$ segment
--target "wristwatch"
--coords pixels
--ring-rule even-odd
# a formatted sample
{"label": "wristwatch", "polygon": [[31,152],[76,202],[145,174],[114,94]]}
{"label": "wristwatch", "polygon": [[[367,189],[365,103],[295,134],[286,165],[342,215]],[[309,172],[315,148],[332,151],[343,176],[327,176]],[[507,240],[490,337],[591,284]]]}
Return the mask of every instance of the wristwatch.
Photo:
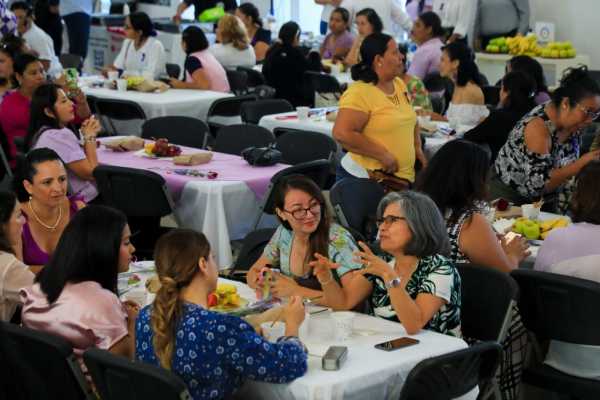
{"label": "wristwatch", "polygon": [[385,283],[385,284],[386,289],[396,288],[400,286],[402,280],[400,277],[396,277]]}

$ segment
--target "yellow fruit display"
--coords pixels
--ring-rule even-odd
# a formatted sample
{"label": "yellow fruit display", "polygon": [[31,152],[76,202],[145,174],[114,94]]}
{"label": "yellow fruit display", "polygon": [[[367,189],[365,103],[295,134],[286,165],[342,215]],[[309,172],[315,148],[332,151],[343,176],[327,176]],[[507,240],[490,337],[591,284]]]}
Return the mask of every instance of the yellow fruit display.
{"label": "yellow fruit display", "polygon": [[218,298],[217,306],[222,308],[229,307],[233,308],[238,307],[241,303],[241,299],[237,291],[237,286],[230,284],[219,283],[215,292]]}
{"label": "yellow fruit display", "polygon": [[534,221],[523,217],[515,219],[512,229],[515,233],[518,233],[526,237],[527,239],[532,240],[540,239],[544,240],[552,230],[565,227],[569,225],[569,219],[562,217],[540,221]]}
{"label": "yellow fruit display", "polygon": [[569,40],[565,42],[550,42],[546,47],[542,49],[541,54],[542,58],[573,58],[578,54]]}
{"label": "yellow fruit display", "polygon": [[508,52],[512,55],[525,55],[535,57],[541,54],[542,49],[538,46],[537,39],[537,35],[529,35],[527,36],[520,36],[510,37],[505,39],[506,45],[508,48]]}

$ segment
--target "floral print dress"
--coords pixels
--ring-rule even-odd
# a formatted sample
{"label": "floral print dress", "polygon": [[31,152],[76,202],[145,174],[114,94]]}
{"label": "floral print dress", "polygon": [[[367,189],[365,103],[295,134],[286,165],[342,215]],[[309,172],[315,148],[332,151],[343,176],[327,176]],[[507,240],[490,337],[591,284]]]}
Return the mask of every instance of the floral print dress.
{"label": "floral print dress", "polygon": [[[182,316],[175,330],[175,343],[171,369],[184,380],[194,400],[229,398],[243,383],[246,379],[277,383],[289,382],[303,375],[307,369],[307,356],[303,346],[296,337],[283,337],[279,343],[270,343],[257,334],[251,326],[240,318],[217,313],[206,310],[199,305],[184,303]],[[152,305],[146,307],[140,312],[136,321],[136,358],[140,361],[160,366],[153,347],[153,333],[151,322]]]}
{"label": "floral print dress", "polygon": [[431,100],[428,92],[423,82],[419,78],[414,76],[410,76],[410,78],[406,84],[411,103],[415,107],[421,107],[425,111],[433,111]]}
{"label": "floral print dress", "polygon": [[[432,255],[420,259],[416,268],[406,286],[405,290],[414,301],[420,293],[426,293],[441,298],[446,302],[431,319],[424,328],[452,336],[461,337],[461,319],[460,315],[461,299],[461,282],[460,277],[453,263],[442,255]],[[374,315],[397,322],[401,322],[391,304],[390,296],[382,279],[373,275],[368,275],[369,279],[373,284],[373,289],[371,300]],[[388,263],[393,267],[396,260],[392,260]]]}

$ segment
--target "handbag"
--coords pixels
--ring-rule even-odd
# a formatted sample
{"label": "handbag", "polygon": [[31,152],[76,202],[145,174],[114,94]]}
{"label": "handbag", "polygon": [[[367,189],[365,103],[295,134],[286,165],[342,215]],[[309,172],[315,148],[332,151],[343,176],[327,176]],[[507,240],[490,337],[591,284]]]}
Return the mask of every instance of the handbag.
{"label": "handbag", "polygon": [[398,177],[392,174],[387,173],[381,170],[367,170],[370,179],[375,181],[380,184],[383,188],[385,193],[401,191],[410,189],[412,184],[406,179]]}
{"label": "handbag", "polygon": [[274,148],[275,144],[272,144],[267,147],[250,147],[245,149],[241,152],[241,156],[252,166],[271,166],[278,163],[282,160],[282,155],[280,151]]}

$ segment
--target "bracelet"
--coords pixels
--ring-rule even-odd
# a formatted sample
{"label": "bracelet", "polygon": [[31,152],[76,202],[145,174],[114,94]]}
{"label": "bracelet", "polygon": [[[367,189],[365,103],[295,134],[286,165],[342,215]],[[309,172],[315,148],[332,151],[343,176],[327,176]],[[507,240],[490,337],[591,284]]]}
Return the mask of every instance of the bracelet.
{"label": "bracelet", "polygon": [[333,275],[330,275],[330,279],[325,282],[318,282],[322,285],[320,286],[323,286],[330,284],[333,280],[334,281]]}
{"label": "bracelet", "polygon": [[84,142],[89,143],[96,143],[96,136],[89,136],[84,138]]}

